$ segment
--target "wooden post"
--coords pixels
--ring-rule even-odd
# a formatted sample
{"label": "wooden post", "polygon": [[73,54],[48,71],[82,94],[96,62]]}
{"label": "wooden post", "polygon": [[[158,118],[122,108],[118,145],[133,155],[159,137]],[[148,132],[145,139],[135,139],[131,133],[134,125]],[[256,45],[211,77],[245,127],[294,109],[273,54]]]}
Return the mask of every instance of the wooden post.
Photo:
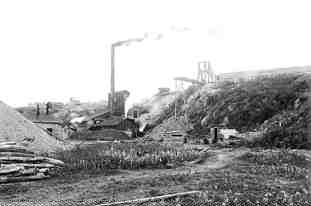
{"label": "wooden post", "polygon": [[177,104],[176,106],[177,103],[175,99],[175,101],[174,108],[175,106],[174,111],[174,115],[176,121],[177,119]]}
{"label": "wooden post", "polygon": [[[176,106],[176,95],[175,97],[174,110],[174,117],[176,121],[177,119],[177,115],[176,112],[177,114],[176,109],[177,111]],[[177,94],[178,90],[178,83],[176,79],[175,81],[175,91]]]}
{"label": "wooden post", "polygon": [[218,141],[218,128],[216,127],[212,127],[210,130],[212,143],[217,143]]}

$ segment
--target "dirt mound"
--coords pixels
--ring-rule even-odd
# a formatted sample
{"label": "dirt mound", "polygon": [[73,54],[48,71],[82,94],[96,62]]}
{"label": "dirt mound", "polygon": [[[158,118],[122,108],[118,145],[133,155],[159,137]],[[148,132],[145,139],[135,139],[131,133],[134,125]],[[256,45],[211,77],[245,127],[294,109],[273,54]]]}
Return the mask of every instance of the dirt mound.
{"label": "dirt mound", "polygon": [[179,134],[183,137],[187,135],[187,131],[191,129],[187,124],[183,118],[178,118],[177,120],[173,117],[170,118],[165,120],[150,131],[151,132],[147,134],[148,137],[153,139],[155,140],[159,140],[161,139],[166,140],[167,138],[172,139],[172,135],[170,135],[171,133],[174,134]]}
{"label": "dirt mound", "polygon": [[0,101],[0,142],[9,141],[13,141],[24,145],[31,151],[38,153],[45,153],[45,152],[49,153],[63,147],[62,143],[58,141],[54,138],[50,136],[34,124],[28,120],[19,113],[4,103]]}

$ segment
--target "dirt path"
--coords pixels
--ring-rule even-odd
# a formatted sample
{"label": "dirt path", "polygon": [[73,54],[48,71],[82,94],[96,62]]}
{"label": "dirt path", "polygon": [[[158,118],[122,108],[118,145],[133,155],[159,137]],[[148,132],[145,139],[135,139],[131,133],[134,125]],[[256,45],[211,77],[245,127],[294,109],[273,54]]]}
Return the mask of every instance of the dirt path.
{"label": "dirt path", "polygon": [[244,149],[226,149],[216,150],[215,152],[215,156],[210,157],[212,158],[207,158],[205,162],[202,164],[196,165],[195,168],[197,171],[208,169],[218,169],[224,167],[229,164],[232,164],[236,158],[251,150],[246,148]]}

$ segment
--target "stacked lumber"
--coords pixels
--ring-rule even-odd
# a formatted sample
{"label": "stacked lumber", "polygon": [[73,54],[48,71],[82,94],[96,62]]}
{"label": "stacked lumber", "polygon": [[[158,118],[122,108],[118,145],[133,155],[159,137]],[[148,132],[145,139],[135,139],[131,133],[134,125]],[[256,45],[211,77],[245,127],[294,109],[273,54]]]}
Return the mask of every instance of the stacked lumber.
{"label": "stacked lumber", "polygon": [[19,145],[15,142],[0,142],[0,184],[8,183],[29,181],[40,180],[45,179],[51,177],[51,173],[53,169],[64,166],[64,163],[62,161],[51,158],[40,156],[31,151],[27,150],[27,148]]}

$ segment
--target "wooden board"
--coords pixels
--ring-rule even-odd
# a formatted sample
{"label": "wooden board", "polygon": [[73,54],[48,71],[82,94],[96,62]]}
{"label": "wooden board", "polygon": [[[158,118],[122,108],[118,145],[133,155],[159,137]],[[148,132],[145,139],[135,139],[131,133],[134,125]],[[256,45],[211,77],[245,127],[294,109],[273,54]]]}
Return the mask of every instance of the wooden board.
{"label": "wooden board", "polygon": [[19,152],[0,152],[0,157],[10,156],[11,158],[12,156],[19,157],[33,157],[37,156],[35,154],[31,154]]}
{"label": "wooden board", "polygon": [[0,184],[12,183],[19,182],[35,181],[40,180],[46,179],[50,177],[50,176],[42,174],[43,173],[37,173],[39,174],[29,176],[13,177],[0,177]]}
{"label": "wooden board", "polygon": [[[56,166],[51,164],[45,163],[34,164],[30,163],[15,163],[17,164],[13,164],[17,166],[22,166],[26,168],[53,168]],[[10,165],[13,163],[3,163],[5,164],[1,164],[4,165]]]}
{"label": "wooden board", "polygon": [[11,174],[13,173],[17,173],[25,168],[23,166],[13,165],[4,165],[6,166],[1,166],[0,169],[0,176],[3,175]]}

